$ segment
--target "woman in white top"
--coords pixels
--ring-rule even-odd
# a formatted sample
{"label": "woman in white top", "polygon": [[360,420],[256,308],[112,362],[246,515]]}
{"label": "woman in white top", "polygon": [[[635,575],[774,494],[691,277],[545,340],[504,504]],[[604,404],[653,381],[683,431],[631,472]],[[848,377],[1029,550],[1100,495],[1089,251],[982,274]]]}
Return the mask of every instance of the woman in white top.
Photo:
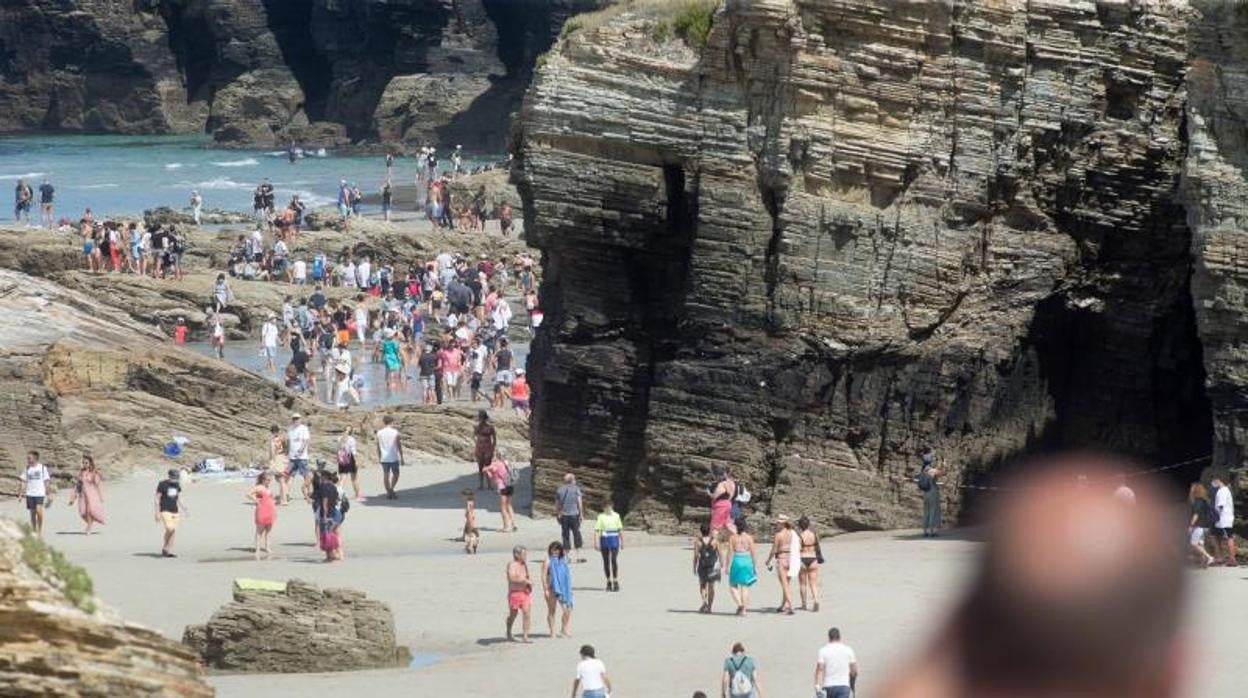
{"label": "woman in white top", "polygon": [[576,698],[579,689],[581,698],[607,698],[612,690],[611,682],[607,676],[604,663],[595,657],[595,649],[590,645],[583,645],[580,649],[581,660],[577,665],[575,678],[572,689],[572,698]]}

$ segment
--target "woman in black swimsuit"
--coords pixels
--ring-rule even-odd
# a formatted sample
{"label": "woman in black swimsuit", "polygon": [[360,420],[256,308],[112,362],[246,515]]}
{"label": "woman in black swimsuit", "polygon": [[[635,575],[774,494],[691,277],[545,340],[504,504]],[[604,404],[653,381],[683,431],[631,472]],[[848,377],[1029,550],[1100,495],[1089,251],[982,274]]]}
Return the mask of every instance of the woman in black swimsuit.
{"label": "woman in black swimsuit", "polygon": [[818,536],[810,527],[810,519],[806,516],[802,516],[798,522],[800,551],[799,588],[802,609],[806,611],[808,597],[813,603],[812,611],[819,612],[819,606],[818,568],[820,563],[821,553]]}

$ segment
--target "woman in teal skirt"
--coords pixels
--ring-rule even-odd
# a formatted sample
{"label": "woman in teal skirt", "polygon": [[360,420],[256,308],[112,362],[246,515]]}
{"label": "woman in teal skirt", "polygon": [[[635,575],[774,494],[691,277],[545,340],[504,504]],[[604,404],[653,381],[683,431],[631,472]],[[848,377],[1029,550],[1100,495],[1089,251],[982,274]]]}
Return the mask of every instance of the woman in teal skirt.
{"label": "woman in teal skirt", "polygon": [[735,523],[737,531],[730,536],[729,547],[732,555],[729,571],[729,581],[731,594],[737,605],[737,615],[746,615],[749,601],[748,589],[757,581],[755,541],[751,534],[745,517],[739,517]]}

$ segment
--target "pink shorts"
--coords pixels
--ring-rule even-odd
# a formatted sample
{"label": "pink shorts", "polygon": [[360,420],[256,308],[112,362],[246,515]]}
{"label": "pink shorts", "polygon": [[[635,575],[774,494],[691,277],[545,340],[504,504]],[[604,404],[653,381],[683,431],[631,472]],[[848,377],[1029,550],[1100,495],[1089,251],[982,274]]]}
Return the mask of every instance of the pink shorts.
{"label": "pink shorts", "polygon": [[528,607],[530,603],[531,592],[523,590],[513,590],[508,592],[508,603],[510,610],[521,610]]}

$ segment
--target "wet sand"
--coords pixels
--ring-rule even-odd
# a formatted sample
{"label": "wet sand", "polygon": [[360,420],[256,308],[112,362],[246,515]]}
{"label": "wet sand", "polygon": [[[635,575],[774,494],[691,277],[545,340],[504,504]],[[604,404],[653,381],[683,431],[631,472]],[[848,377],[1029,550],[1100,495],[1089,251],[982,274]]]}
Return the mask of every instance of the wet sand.
{"label": "wet sand", "polygon": [[[109,525],[92,538],[79,535],[79,521],[62,496],[48,515],[46,537],[92,574],[98,594],[128,617],[179,640],[186,624],[200,623],[230,597],[231,579],[242,576],[284,580],[297,577],[322,585],[355,587],[392,605],[400,642],[413,648],[423,667],[323,675],[215,675],[210,678],[222,697],[366,695],[565,695],[569,690],[578,647],[585,641],[596,646],[617,686],[616,696],[689,696],[696,689],[718,694],[719,668],[732,642],[742,641],[759,662],[765,696],[809,696],[815,654],[829,625],[840,626],[862,664],[861,694],[869,696],[927,634],[957,592],[978,545],[964,534],[928,541],[907,533],[863,533],[826,540],[822,612],[782,616],[767,612],[734,618],[726,587],[721,586],[716,616],[701,616],[687,541],[628,532],[621,558],[621,593],[602,592],[602,572],[591,549],[588,564],[572,566],[576,603],[571,639],[545,638],[544,601],[535,599],[534,645],[509,644],[503,641],[504,569],[512,545],[520,543],[540,551],[559,534],[554,520],[520,517],[518,534],[499,534],[495,497],[481,497],[482,553],[468,558],[454,541],[462,522],[458,491],[475,483],[475,469],[468,463],[427,461],[402,469],[401,500],[372,499],[352,507],[343,531],[348,560],[327,566],[312,545],[312,516],[302,500],[280,510],[274,536],[275,561],[251,560],[252,510],[242,499],[247,483],[199,481],[185,488],[189,511],[176,543],[177,560],[157,559],[160,529],[152,518],[152,493],[161,464],[153,462],[153,472],[106,485],[104,495]],[[1242,600],[1248,570],[1213,570],[1195,574],[1193,617],[1202,619],[1201,639],[1220,638],[1222,645],[1202,645],[1188,695],[1230,698],[1243,694],[1237,684],[1248,669],[1248,613]],[[775,607],[779,598],[775,578],[764,574],[752,592],[755,608]],[[380,474],[374,463],[362,472],[367,494],[379,490]],[[0,513],[15,517],[25,513],[12,501],[0,505]],[[542,554],[530,556],[535,580]],[[521,484],[520,501],[528,502],[527,485]]]}

